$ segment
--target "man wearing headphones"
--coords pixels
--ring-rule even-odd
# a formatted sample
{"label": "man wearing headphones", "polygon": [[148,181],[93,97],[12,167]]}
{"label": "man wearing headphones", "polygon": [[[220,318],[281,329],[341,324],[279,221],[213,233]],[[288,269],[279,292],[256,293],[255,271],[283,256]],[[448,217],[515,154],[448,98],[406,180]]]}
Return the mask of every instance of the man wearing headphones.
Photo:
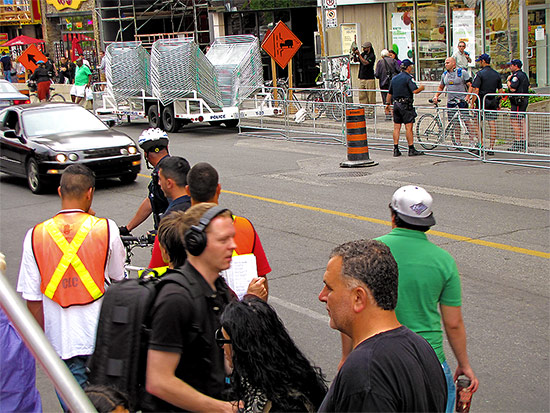
{"label": "man wearing headphones", "polygon": [[[160,399],[155,407],[159,411],[185,410],[190,411],[220,411],[233,412],[237,407],[221,400],[225,383],[224,350],[215,343],[215,332],[220,326],[219,316],[230,301],[236,299],[219,273],[229,268],[236,244],[234,240],[235,232],[231,211],[211,203],[201,203],[190,208],[185,214],[177,211],[166,217],[159,229],[159,239],[162,252],[172,261],[183,244],[187,253],[187,260],[179,270],[189,286],[187,289],[178,283],[167,284],[160,290],[151,313],[152,330],[148,353],[146,377],[146,391]],[[266,293],[263,283],[252,282],[248,291],[256,290],[258,296]]]}
{"label": "man wearing headphones", "polygon": [[161,160],[169,156],[168,147],[169,140],[166,132],[158,128],[150,128],[143,131],[138,140],[139,145],[143,151],[147,166],[151,165],[153,170],[148,188],[148,197],[143,200],[136,213],[127,225],[119,227],[120,235],[129,235],[131,231],[142,223],[153,213],[154,229],[158,229],[161,216],[167,208],[169,203],[160,186],[159,181],[159,176],[158,165]]}

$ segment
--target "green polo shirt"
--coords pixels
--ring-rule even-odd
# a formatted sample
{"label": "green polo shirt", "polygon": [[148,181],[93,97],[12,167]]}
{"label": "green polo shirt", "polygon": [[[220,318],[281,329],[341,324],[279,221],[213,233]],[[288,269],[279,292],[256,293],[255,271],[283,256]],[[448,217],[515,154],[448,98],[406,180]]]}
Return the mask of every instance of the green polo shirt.
{"label": "green polo shirt", "polygon": [[389,247],[398,265],[399,276],[398,287],[398,298],[396,313],[399,322],[426,339],[434,349],[441,363],[446,360],[443,349],[443,335],[439,310],[439,304],[458,307],[462,305],[460,279],[457,267],[453,257],[446,251],[429,241],[425,233],[418,231],[401,228],[394,228],[389,234],[376,238]]}
{"label": "green polo shirt", "polygon": [[89,78],[88,76],[93,74],[92,73],[90,69],[87,65],[83,64],[83,65],[79,67],[77,65],[75,76],[75,85],[79,86],[83,86],[87,84],[88,84]]}

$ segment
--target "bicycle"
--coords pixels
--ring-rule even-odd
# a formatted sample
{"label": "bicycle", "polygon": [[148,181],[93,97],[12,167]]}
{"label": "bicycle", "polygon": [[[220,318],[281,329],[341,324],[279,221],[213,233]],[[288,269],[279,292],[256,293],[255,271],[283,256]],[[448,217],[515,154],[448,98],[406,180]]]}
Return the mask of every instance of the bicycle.
{"label": "bicycle", "polygon": [[[37,88],[36,83],[30,82],[28,84],[30,93],[29,94],[29,98],[31,103],[40,103],[37,92]],[[62,94],[58,93],[53,93],[55,90],[55,86],[54,88],[53,83],[50,87],[50,96],[47,100],[47,102],[66,102],[65,98]]]}
{"label": "bicycle", "polygon": [[422,147],[427,150],[431,150],[444,143],[447,136],[451,136],[452,145],[458,147],[462,144],[459,139],[455,140],[455,132],[459,132],[459,134],[465,134],[468,141],[473,142],[470,130],[473,126],[466,124],[470,115],[467,115],[457,106],[452,117],[448,121],[447,125],[443,129],[443,118],[442,114],[443,110],[438,105],[440,99],[434,100],[429,98],[428,102],[433,104],[436,109],[436,115],[428,114],[422,115],[418,121],[416,128],[417,139]]}
{"label": "bicycle", "polygon": [[331,83],[336,84],[336,87],[322,91],[316,90],[309,94],[306,99],[306,110],[313,119],[318,119],[324,112],[327,117],[331,117],[336,121],[342,121],[344,112],[343,108],[344,98],[348,87],[347,83],[347,79],[334,78]]}
{"label": "bicycle", "polygon": [[[127,236],[123,235],[120,236],[121,239],[126,252],[125,266],[128,268],[131,263],[133,255],[134,257],[133,249],[137,247],[141,248],[145,248],[153,246],[155,238],[154,234],[149,233],[137,237],[131,235]],[[131,270],[136,269],[134,268],[130,268]]]}

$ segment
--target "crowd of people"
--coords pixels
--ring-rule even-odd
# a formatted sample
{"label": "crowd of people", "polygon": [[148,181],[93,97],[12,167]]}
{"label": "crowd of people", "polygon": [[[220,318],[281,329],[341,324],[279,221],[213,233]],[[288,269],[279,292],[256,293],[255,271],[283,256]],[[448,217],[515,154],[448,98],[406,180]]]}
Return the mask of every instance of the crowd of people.
{"label": "crowd of people", "polygon": [[[398,60],[397,55],[393,50],[382,49],[380,58],[377,62],[371,41],[362,43],[363,52],[354,49],[352,56],[360,65],[358,77],[360,82],[359,103],[368,105],[365,112],[368,119],[374,117],[375,93],[376,86],[375,79],[379,79],[382,101],[385,106],[386,120],[393,120],[394,124],[393,136],[395,157],[402,156],[398,145],[401,125],[405,125],[405,133],[410,156],[424,155],[422,151],[417,151],[413,144],[413,125],[417,116],[414,106],[414,95],[424,90],[425,85],[417,85],[413,78],[414,64],[410,59]],[[447,91],[448,120],[457,119],[454,115],[457,111],[464,118],[468,129],[472,131],[469,136],[478,136],[477,141],[467,143],[478,148],[469,150],[476,154],[480,154],[481,125],[465,113],[464,109],[471,107],[489,111],[483,113],[487,120],[489,141],[486,147],[486,155],[493,156],[496,137],[496,123],[497,115],[495,111],[499,109],[501,99],[493,94],[505,92],[500,74],[491,67],[491,57],[485,52],[475,59],[480,69],[472,79],[470,68],[472,59],[466,49],[466,42],[460,41],[457,46],[457,51],[445,60],[445,69],[433,101],[437,102],[442,92]],[[515,151],[526,151],[525,114],[528,104],[529,78],[522,70],[523,62],[518,59],[512,59],[508,64],[510,72],[506,82],[511,106],[511,123],[514,133],[514,143],[508,150]],[[452,121],[456,124],[452,131],[455,143],[461,146],[460,127],[457,121]]]}
{"label": "crowd of people", "polygon": [[[100,411],[130,412],[142,407],[107,382],[88,385],[87,363],[93,354],[102,300],[110,285],[125,279],[124,250],[119,234],[134,229],[153,213],[158,252],[151,262],[160,277],[182,277],[180,282],[163,284],[148,315],[151,323],[143,391],[147,394],[148,411],[308,412],[391,411],[454,411],[456,379],[463,374],[470,380],[468,392],[476,392],[479,383],[467,356],[460,281],[456,263],[449,253],[429,241],[425,232],[435,224],[432,195],[419,186],[405,186],[395,191],[389,204],[393,231],[377,239],[345,242],[330,253],[319,297],[328,312],[331,327],[342,335],[342,359],[329,389],[324,375],[297,346],[269,301],[267,276],[271,269],[258,235],[251,222],[218,205],[221,188],[218,173],[211,164],[200,162],[191,167],[185,158],[170,155],[168,135],[160,130],[145,130],[139,140],[146,160],[154,167],[148,193],[131,222],[120,228],[110,219],[96,217],[92,205],[95,188],[95,174],[82,164],[71,165],[63,172],[58,190],[62,208],[55,216],[29,229],[25,238],[17,288],[55,350]],[[241,299],[227,284],[224,275],[236,258],[253,256],[256,263],[251,280]],[[442,323],[459,367],[452,374],[444,354]],[[34,370],[28,368],[24,373],[27,385]],[[59,397],[64,411],[69,409]],[[24,380],[15,375],[10,380]],[[162,192],[164,203],[157,199]]]}

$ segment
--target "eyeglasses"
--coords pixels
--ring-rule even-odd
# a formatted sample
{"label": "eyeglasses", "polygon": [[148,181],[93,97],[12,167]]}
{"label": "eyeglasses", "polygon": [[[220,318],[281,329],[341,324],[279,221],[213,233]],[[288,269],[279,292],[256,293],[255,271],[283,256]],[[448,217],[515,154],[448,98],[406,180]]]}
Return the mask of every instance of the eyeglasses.
{"label": "eyeglasses", "polygon": [[219,347],[222,348],[226,344],[230,344],[233,342],[229,339],[226,339],[223,335],[221,328],[220,328],[216,330],[215,335],[215,340]]}

